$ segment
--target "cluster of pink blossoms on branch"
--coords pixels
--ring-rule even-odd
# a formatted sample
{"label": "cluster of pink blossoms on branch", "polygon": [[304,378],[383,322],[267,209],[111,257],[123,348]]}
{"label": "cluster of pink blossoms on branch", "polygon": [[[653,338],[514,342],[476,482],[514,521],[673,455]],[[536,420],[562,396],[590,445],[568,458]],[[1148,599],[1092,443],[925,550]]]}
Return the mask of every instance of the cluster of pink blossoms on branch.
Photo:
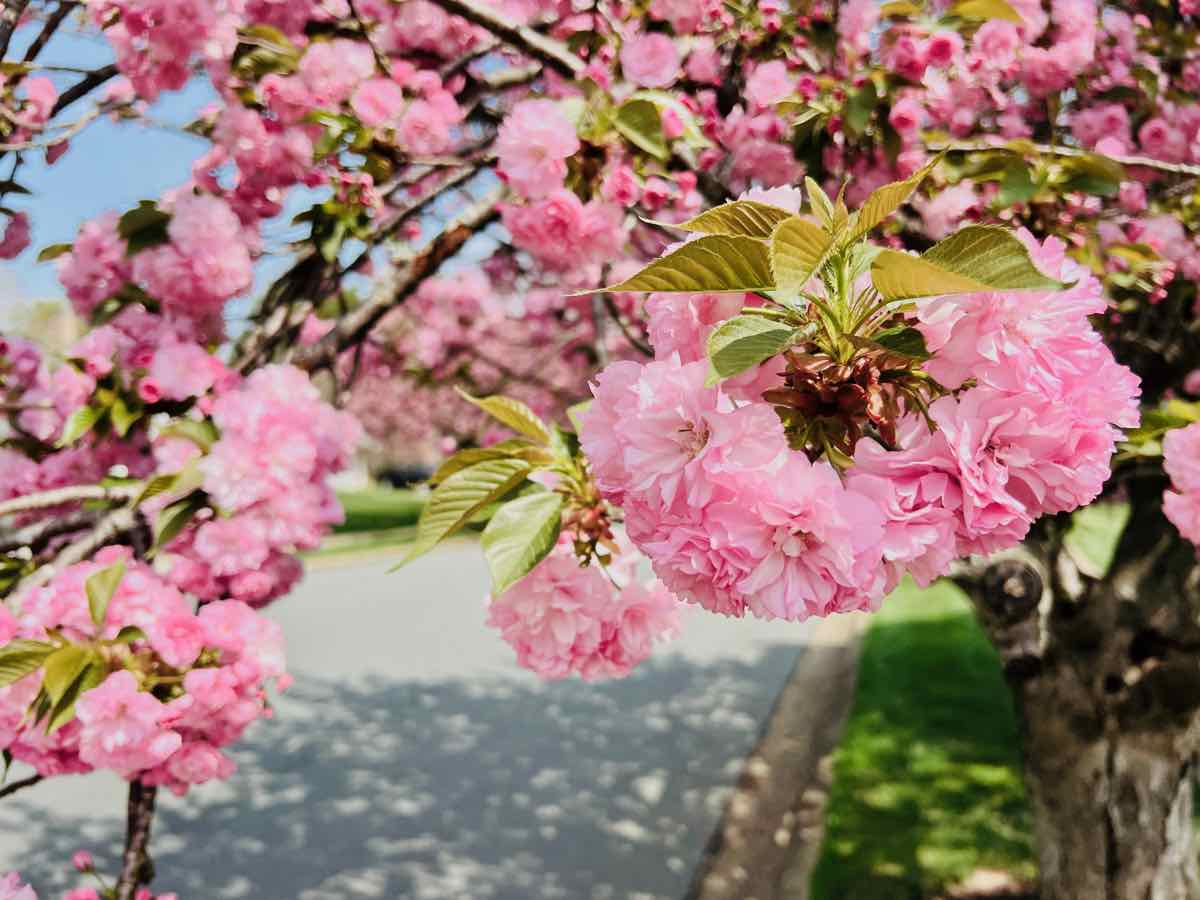
{"label": "cluster of pink blossoms on branch", "polygon": [[[1138,423],[1138,379],[1115,361],[1087,318],[1107,307],[1096,280],[1065,257],[1060,241],[1038,242],[1026,234],[1021,237],[1042,273],[1075,285],[1062,293],[1017,292],[956,295],[917,302],[915,323],[932,355],[922,368],[951,393],[935,401],[924,415],[912,410],[898,422],[896,446],[862,437],[844,474],[826,457],[813,460],[789,447],[784,427],[766,396],[783,384],[784,359],[769,360],[752,372],[752,385],[710,386],[703,342],[719,320],[698,329],[715,298],[668,294],[650,301],[656,360],[613,363],[595,381],[595,402],[583,416],[582,443],[605,499],[622,508],[630,538],[650,559],[659,578],[680,596],[722,615],[793,619],[876,607],[907,570],[922,585],[946,573],[954,558],[1015,546],[1041,515],[1071,511],[1096,499],[1110,472],[1110,460],[1122,430]],[[864,389],[850,384],[850,398]]]}

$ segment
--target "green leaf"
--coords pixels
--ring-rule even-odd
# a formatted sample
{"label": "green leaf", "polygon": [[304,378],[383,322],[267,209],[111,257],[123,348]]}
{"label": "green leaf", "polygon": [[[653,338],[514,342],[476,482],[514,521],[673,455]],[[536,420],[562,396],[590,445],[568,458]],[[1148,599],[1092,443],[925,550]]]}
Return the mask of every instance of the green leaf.
{"label": "green leaf", "polygon": [[1131,514],[1130,506],[1126,503],[1099,502],[1082,508],[1071,514],[1071,524],[1063,539],[1064,548],[1081,572],[1087,576],[1098,579],[1106,577],[1115,559],[1117,548]]}
{"label": "green leaf", "polygon": [[476,398],[459,388],[460,396],[514,431],[532,439],[543,446],[548,446],[551,439],[551,429],[525,404],[517,400],[499,395],[483,398]]}
{"label": "green leaf", "polygon": [[459,451],[446,460],[429,479],[429,483],[433,485],[439,484],[456,472],[485,461],[500,459],[521,459],[534,464],[548,464],[554,460],[548,451],[524,439],[513,439],[485,448],[470,448]]}
{"label": "green leaf", "polygon": [[923,167],[907,179],[882,186],[872,193],[858,211],[853,225],[844,243],[849,243],[868,233],[882,223],[910,198],[913,193],[928,176],[940,161],[944,154],[938,154]]}
{"label": "green leaf", "polygon": [[73,247],[73,243],[55,243],[44,248],[38,253],[37,260],[40,263],[52,260],[72,251]]}
{"label": "green leaf", "polygon": [[131,409],[122,396],[117,395],[110,406],[109,413],[114,430],[119,437],[125,437],[141,416],[141,409]]}
{"label": "green leaf", "polygon": [[808,195],[811,208],[826,230],[833,231],[834,209],[833,203],[818,182],[807,175],[804,180],[805,188]]}
{"label": "green leaf", "polygon": [[1104,197],[1116,196],[1122,183],[1128,179],[1123,167],[1113,159],[1097,154],[1088,154],[1083,156],[1066,160],[1063,164],[1064,169],[1071,174],[1061,186],[1064,191],[1076,191]]}
{"label": "green leaf", "polygon": [[796,331],[793,327],[778,321],[758,316],[742,315],[725,321],[710,334],[707,344],[707,350],[711,365],[709,383],[713,384],[723,379],[745,372],[786,349],[795,339]]}
{"label": "green leaf", "polygon": [[496,459],[482,462],[452,474],[433,491],[418,522],[416,539],[400,565],[406,564],[419,557],[462,528],[480,509],[497,500],[521,483],[533,469],[528,462],[516,459]]}
{"label": "green leaf", "polygon": [[892,250],[884,250],[876,257],[871,270],[872,281],[884,299],[890,301],[959,293],[1024,290],[1055,291],[1070,286],[1042,274],[1034,265],[1025,246],[1006,229],[993,226],[968,226],[937,244],[920,257]]}
{"label": "green leaf", "polygon": [[159,437],[180,437],[190,440],[206,453],[208,452],[219,438],[219,432],[211,422],[184,418],[174,420],[159,432]]}
{"label": "green leaf", "polygon": [[771,262],[777,291],[790,293],[800,291],[813,275],[817,273],[827,259],[834,244],[834,238],[820,227],[798,216],[793,216],[778,226],[771,237]]}
{"label": "green leaf", "polygon": [[561,515],[564,504],[563,497],[558,493],[543,491],[504,503],[494,515],[482,534],[481,543],[491,573],[493,594],[499,595],[534,568],[554,547],[561,529]]}
{"label": "green leaf", "polygon": [[58,447],[67,447],[72,445],[94,428],[104,415],[106,411],[90,406],[85,406],[74,411],[64,424],[61,436],[58,441]]}
{"label": "green leaf", "polygon": [[879,98],[873,81],[867,80],[861,88],[851,94],[845,106],[844,115],[846,125],[853,132],[859,134],[864,132],[879,102]]}
{"label": "green leaf", "polygon": [[62,698],[72,684],[93,659],[93,653],[84,647],[74,644],[68,644],[56,650],[45,659],[42,687],[46,692],[52,704],[57,704]]}
{"label": "green leaf", "polygon": [[179,473],[156,475],[147,482],[134,502],[135,507],[154,497],[169,491],[174,487],[179,478]]}
{"label": "green leaf", "polygon": [[93,622],[99,627],[103,627],[107,610],[109,603],[126,571],[126,565],[123,559],[114,564],[89,576],[85,582],[85,590],[88,600],[89,608]]}
{"label": "green leaf", "polygon": [[785,210],[769,204],[745,200],[724,203],[674,227],[684,230],[709,234],[749,237],[764,240],[768,239],[779,224],[790,218],[792,214]]}
{"label": "green leaf", "polygon": [[147,639],[145,633],[139,628],[135,626],[124,626],[118,633],[114,639],[119,643],[128,644],[138,641],[143,641]]}
{"label": "green leaf", "polygon": [[169,505],[159,512],[154,525],[154,545],[156,549],[166,545],[183,530],[197,513],[207,505],[206,495],[197,491]]}
{"label": "green leaf", "polygon": [[133,255],[143,249],[165,243],[169,241],[168,226],[171,219],[170,215],[158,209],[154,201],[139,201],[138,206],[122,215],[118,224],[118,233],[127,241],[127,255]]}
{"label": "green leaf", "polygon": [[75,716],[75,704],[80,695],[100,685],[106,676],[106,670],[97,656],[93,653],[89,653],[87,662],[63,692],[60,698],[55,702],[47,720],[46,733],[51,734],[71,721]]}
{"label": "green leaf", "polygon": [[668,159],[670,152],[664,136],[660,112],[655,103],[645,99],[629,99],[618,108],[613,122],[615,129],[637,147],[661,160]]}
{"label": "green leaf", "polygon": [[753,238],[724,235],[709,235],[689,241],[674,251],[657,260],[629,279],[601,290],[607,292],[716,293],[769,291],[774,287],[767,243]]}
{"label": "green leaf", "polygon": [[891,2],[884,3],[879,10],[881,16],[888,17],[907,17],[919,15],[921,11],[921,6],[908,0],[891,0]]}
{"label": "green leaf", "polygon": [[996,204],[1002,208],[1029,201],[1037,193],[1038,187],[1032,177],[1030,167],[1022,159],[1014,159],[1006,165],[1003,177],[1000,182],[1000,189],[996,197]]}
{"label": "green leaf", "polygon": [[890,351],[919,360],[926,360],[930,358],[923,334],[913,327],[901,325],[881,331],[871,337],[872,341]]}
{"label": "green leaf", "polygon": [[6,687],[25,677],[40,668],[48,656],[55,651],[55,646],[43,642],[21,639],[17,639],[0,648],[0,687]]}
{"label": "green leaf", "polygon": [[950,9],[951,14],[963,18],[978,20],[1000,19],[1019,25],[1023,25],[1024,21],[1018,12],[1005,0],[964,0]]}

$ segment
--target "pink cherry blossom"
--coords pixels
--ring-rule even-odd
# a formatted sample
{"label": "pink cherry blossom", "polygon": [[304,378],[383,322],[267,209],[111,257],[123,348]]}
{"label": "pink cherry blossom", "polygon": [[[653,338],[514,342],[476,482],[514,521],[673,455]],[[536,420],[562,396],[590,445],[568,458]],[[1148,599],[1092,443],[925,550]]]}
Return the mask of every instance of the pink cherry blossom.
{"label": "pink cherry blossom", "polygon": [[624,42],[620,54],[622,70],[629,81],[642,87],[655,88],[668,87],[678,78],[680,70],[680,55],[674,41],[666,35],[659,33],[645,33],[635,35]]}
{"label": "pink cherry blossom", "polygon": [[165,760],[181,746],[182,738],[174,731],[161,727],[165,712],[165,706],[151,695],[140,690],[133,674],[127,671],[119,671],[111,675],[98,687],[84,693],[76,703],[76,714],[82,726],[79,751],[81,759],[94,766],[109,768],[126,777],[130,777],[140,770],[154,767]]}
{"label": "pink cherry blossom", "polygon": [[565,159],[579,151],[580,145],[574,127],[563,113],[560,106],[552,100],[536,99],[522,101],[516,105],[499,129],[496,146],[500,170],[515,189],[528,199],[540,199],[562,184],[567,171]]}

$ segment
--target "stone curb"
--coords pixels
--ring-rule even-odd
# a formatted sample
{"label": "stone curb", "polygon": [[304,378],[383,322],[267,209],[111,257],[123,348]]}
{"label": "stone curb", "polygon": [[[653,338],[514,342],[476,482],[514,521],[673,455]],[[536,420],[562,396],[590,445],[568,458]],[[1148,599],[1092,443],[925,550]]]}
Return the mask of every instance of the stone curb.
{"label": "stone curb", "polygon": [[807,900],[809,878],[819,855],[824,832],[824,812],[832,777],[832,755],[854,700],[859,658],[869,616],[861,613],[828,618],[817,627],[781,691],[759,741],[747,760],[684,900]]}

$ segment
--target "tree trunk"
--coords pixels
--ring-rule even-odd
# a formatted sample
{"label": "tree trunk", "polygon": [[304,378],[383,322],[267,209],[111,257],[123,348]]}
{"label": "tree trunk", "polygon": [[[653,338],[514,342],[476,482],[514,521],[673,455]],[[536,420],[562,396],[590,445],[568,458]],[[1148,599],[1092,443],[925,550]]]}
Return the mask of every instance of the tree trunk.
{"label": "tree trunk", "polygon": [[1200,628],[1197,624],[1199,571],[1194,548],[1182,542],[1158,512],[1156,495],[1134,499],[1134,512],[1107,573],[1064,546],[1059,523],[1049,522],[1044,535],[1017,553],[989,561],[958,579],[972,597],[981,620],[1000,655],[1018,714],[1027,786],[1032,806],[1043,900],[1198,900],[1200,883],[1192,824],[1192,775],[1200,740]]}

